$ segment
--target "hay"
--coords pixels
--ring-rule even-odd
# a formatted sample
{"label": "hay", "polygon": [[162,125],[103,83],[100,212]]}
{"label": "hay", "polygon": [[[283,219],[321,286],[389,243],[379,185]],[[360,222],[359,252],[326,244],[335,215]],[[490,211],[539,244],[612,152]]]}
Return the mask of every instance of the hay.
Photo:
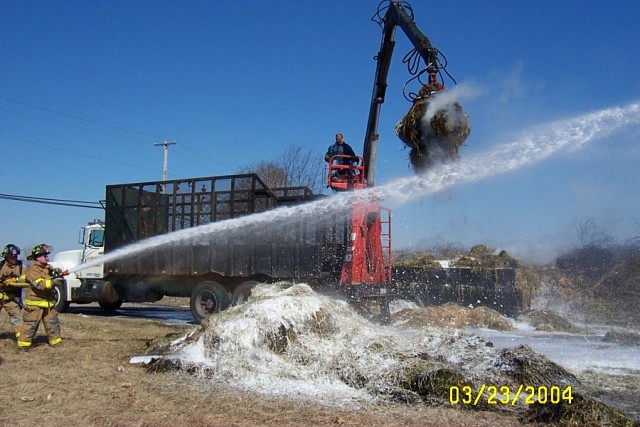
{"label": "hay", "polygon": [[422,268],[426,269],[441,268],[441,264],[437,261],[433,255],[422,253],[415,253],[410,255],[410,257],[403,259],[396,259],[393,264],[397,267],[401,267]]}
{"label": "hay", "polygon": [[518,318],[518,320],[523,321],[534,326],[537,331],[555,332],[584,333],[585,330],[576,326],[567,320],[552,311],[546,310],[536,311],[538,310],[532,310],[521,314]]}
{"label": "hay", "polygon": [[[346,399],[379,398],[386,401],[451,407],[450,398],[452,387],[482,390],[481,384],[501,384],[511,388],[523,385],[571,387],[586,397],[585,389],[574,376],[547,358],[535,353],[528,347],[498,350],[489,342],[454,331],[422,327],[410,334],[398,333],[398,329],[406,325],[396,323],[391,327],[381,327],[361,319],[349,305],[314,293],[307,285],[299,284],[287,289],[265,284],[256,289],[260,297],[212,316],[198,338],[190,336],[191,344],[174,348],[176,356],[165,355],[151,366],[149,371],[179,370],[204,378],[279,395],[291,395],[292,389],[296,398],[334,399],[337,392]],[[485,307],[472,309],[449,304],[439,307],[400,311],[393,316],[399,318],[413,311],[412,315],[430,312],[433,320],[451,318],[465,326],[480,325],[473,317],[494,313]],[[528,414],[530,405],[520,404],[507,407],[488,404],[486,395],[472,405],[457,405],[458,409],[473,409],[481,411],[512,411],[524,417],[541,417],[558,415]],[[591,406],[586,406],[570,417],[589,420]],[[315,380],[312,388],[306,383],[311,379]],[[303,390],[313,390],[311,395]]]}
{"label": "hay", "polygon": [[550,360],[545,356],[536,353],[528,346],[522,345],[513,349],[503,349],[500,353],[494,364],[501,372],[514,380],[518,384],[534,384],[537,386],[574,386],[579,385],[577,378],[560,366]]}
{"label": "hay", "polygon": [[373,395],[385,398],[385,400],[408,404],[418,404],[421,400],[421,396],[414,392],[405,388],[395,386],[385,381],[378,380],[368,384],[366,388],[369,393]]}
{"label": "hay", "polygon": [[[434,101],[434,97],[417,97],[409,111],[396,126],[396,132],[398,136],[411,151],[409,157],[413,170],[417,173],[422,173],[433,164],[459,158],[459,149],[472,131],[468,123],[468,116],[457,102],[437,110],[428,123],[424,123],[425,115],[430,103]],[[426,84],[423,89],[427,88]]]}
{"label": "hay", "polygon": [[607,272],[603,276],[593,288],[593,293],[598,296],[603,298],[624,301],[640,301],[640,255],[634,255],[617,264]]}
{"label": "hay", "polygon": [[293,328],[280,324],[277,330],[273,330],[266,332],[265,337],[267,344],[268,348],[275,353],[280,354],[285,354],[288,348],[289,344],[297,341],[297,333]]}
{"label": "hay", "polygon": [[519,267],[519,262],[508,254],[504,249],[498,255],[494,255],[495,250],[485,245],[480,244],[474,246],[470,249],[468,254],[460,254],[452,260],[452,266],[457,267],[462,267],[478,269],[487,268],[515,268]]}
{"label": "hay", "polygon": [[519,264],[516,269],[516,275],[515,279],[516,283],[516,287],[521,293],[521,304],[522,310],[529,310],[531,307],[531,303],[536,290],[540,287],[540,278],[535,268],[521,264]]}
{"label": "hay", "polygon": [[[283,354],[287,352],[289,345],[297,343],[298,335],[306,333],[312,334],[322,338],[330,337],[335,328],[331,320],[331,315],[326,308],[320,308],[313,312],[309,318],[304,319],[301,323],[294,326],[281,324],[277,328],[269,330],[265,332],[265,340],[268,348],[272,351],[278,354]],[[305,295],[299,292],[292,292],[291,295]]]}
{"label": "hay", "polygon": [[541,271],[546,285],[542,291],[546,292],[542,295],[544,304],[569,311],[572,315],[586,322],[604,324],[637,330],[640,329],[640,312],[637,308],[640,299],[633,294],[640,294],[640,287],[637,283],[640,272],[633,267],[640,262],[636,254],[622,256],[621,261],[617,263],[600,277],[595,279],[584,273],[585,267],[578,267],[574,264],[566,264],[561,267],[557,266],[549,267]]}
{"label": "hay", "polygon": [[639,426],[640,422],[634,421],[621,411],[599,402],[591,398],[574,393],[572,403],[562,401],[558,404],[549,405],[537,404],[531,405],[527,413],[522,417],[523,421],[539,423],[551,424],[562,427],[592,427],[609,426],[630,427]]}
{"label": "hay", "polygon": [[630,346],[640,346],[640,334],[628,331],[616,330],[611,330],[605,334],[601,341],[616,343],[621,345]]}
{"label": "hay", "polygon": [[454,303],[447,303],[440,306],[432,306],[424,308],[408,309],[404,309],[392,315],[392,322],[395,324],[400,324],[406,327],[413,327],[430,326],[464,328],[466,327],[485,328],[504,331],[512,330],[512,326],[509,320],[496,311],[485,306],[470,308],[461,306]]}
{"label": "hay", "polygon": [[471,384],[462,374],[453,369],[453,367],[442,366],[422,372],[415,376],[414,383],[418,393],[422,396],[429,397],[434,397],[448,402],[451,387],[457,387],[470,386]]}

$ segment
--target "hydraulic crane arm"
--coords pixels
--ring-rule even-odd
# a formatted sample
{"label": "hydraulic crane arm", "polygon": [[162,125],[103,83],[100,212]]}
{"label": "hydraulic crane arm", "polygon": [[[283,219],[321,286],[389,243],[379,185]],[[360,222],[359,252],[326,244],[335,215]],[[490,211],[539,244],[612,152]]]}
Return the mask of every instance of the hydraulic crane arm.
{"label": "hydraulic crane arm", "polygon": [[411,17],[400,2],[390,1],[384,16],[379,23],[383,29],[383,35],[380,50],[376,57],[377,65],[364,145],[363,154],[365,169],[365,175],[368,186],[373,186],[378,136],[377,130],[381,105],[384,101],[387,85],[387,78],[395,43],[394,39],[396,27],[400,27],[409,39],[425,63],[430,82],[435,82],[436,75],[439,71],[438,64],[438,50],[432,46],[428,38],[419,30]]}
{"label": "hydraulic crane arm", "polygon": [[[376,14],[372,19],[382,27],[383,35],[380,50],[375,58],[377,65],[362,158],[351,156],[333,156],[338,157],[350,157],[354,162],[347,164],[330,160],[328,186],[337,191],[357,191],[374,185],[374,175],[378,137],[377,130],[381,105],[385,99],[388,74],[395,43],[394,38],[396,28],[400,27],[415,47],[405,57],[404,62],[409,64],[409,71],[413,76],[409,81],[417,80],[422,85],[418,93],[405,94],[405,98],[413,102],[410,112],[403,119],[411,116],[412,122],[402,127],[418,138],[417,149],[421,149],[419,143],[424,141],[421,123],[424,116],[424,107],[443,86],[438,80],[446,70],[446,60],[442,61],[440,52],[432,46],[428,39],[414,24],[410,4],[385,0],[380,5]],[[381,319],[389,321],[389,300],[399,296],[392,280],[391,210],[380,208],[376,194],[364,194],[365,197],[354,198],[351,209],[351,219],[346,235],[345,255],[340,278],[340,287],[349,297],[356,300],[370,299],[379,300]],[[427,72],[429,82],[422,82],[420,78]],[[399,138],[408,145],[404,136],[398,133]],[[427,134],[426,139],[430,141],[435,134]],[[438,121],[446,125],[450,122],[446,119]]]}

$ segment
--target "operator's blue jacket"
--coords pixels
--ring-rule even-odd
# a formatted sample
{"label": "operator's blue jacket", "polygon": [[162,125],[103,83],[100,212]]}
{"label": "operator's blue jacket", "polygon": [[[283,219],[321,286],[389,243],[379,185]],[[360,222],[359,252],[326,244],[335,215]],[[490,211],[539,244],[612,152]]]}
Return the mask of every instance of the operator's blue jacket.
{"label": "operator's blue jacket", "polygon": [[326,162],[330,161],[330,158],[336,155],[341,155],[356,156],[354,151],[346,142],[342,144],[335,143],[329,147],[325,157]]}

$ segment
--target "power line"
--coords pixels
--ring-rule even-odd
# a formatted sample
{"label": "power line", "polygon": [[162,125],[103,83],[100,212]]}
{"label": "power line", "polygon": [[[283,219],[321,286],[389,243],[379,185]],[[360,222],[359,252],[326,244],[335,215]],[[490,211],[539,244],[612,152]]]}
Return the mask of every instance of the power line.
{"label": "power line", "polygon": [[[89,119],[75,115],[59,111],[46,107],[22,101],[2,95],[0,95],[0,99],[55,114],[96,125],[146,136],[164,140],[165,138],[158,135],[133,129],[102,123]],[[109,135],[109,133],[95,129],[72,125],[68,123],[60,122],[24,113],[2,108],[0,110],[38,120],[87,131],[100,133]],[[183,146],[193,152],[200,158],[205,158],[213,163],[217,163],[229,166],[218,159],[213,160],[206,154],[192,147],[188,143],[181,142]],[[199,160],[183,155],[182,157],[207,168],[211,165],[203,163]],[[19,138],[11,138],[17,140]]]}
{"label": "power line", "polygon": [[92,158],[104,161],[114,163],[125,165],[131,167],[157,172],[158,169],[151,168],[145,167],[130,163],[106,158],[90,154],[67,149],[62,148],[54,146],[48,144],[38,143],[21,138],[14,137],[6,135],[0,134],[0,138],[4,138],[25,143],[48,148],[56,151],[65,152],[73,154],[80,155],[85,157]]}
{"label": "power line", "polygon": [[134,133],[151,137],[156,138],[163,138],[157,135],[146,132],[136,130],[123,127],[116,126],[99,122],[74,115],[58,111],[45,107],[21,101],[8,97],[0,95],[0,99],[2,99],[19,104],[33,108],[64,116],[89,123],[98,125],[103,126],[109,127],[123,131]]}
{"label": "power line", "polygon": [[99,209],[104,209],[104,206],[102,202],[96,202],[75,200],[61,199],[45,198],[29,196],[6,194],[0,194],[0,199],[46,204],[76,207]]}
{"label": "power line", "polygon": [[99,133],[110,136],[114,136],[127,139],[132,138],[129,136],[125,136],[121,134],[118,134],[112,131],[106,131],[89,127],[85,127],[63,122],[37,116],[4,108],[0,108],[0,111],[2,111],[26,117],[44,122],[51,123],[62,126],[70,128]]}

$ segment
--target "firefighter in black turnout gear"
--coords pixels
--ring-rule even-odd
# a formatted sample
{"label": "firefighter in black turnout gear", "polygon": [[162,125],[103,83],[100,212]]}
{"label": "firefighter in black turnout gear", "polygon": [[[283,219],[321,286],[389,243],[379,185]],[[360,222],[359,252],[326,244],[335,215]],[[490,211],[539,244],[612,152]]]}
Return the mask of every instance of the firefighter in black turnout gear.
{"label": "firefighter in black turnout gear", "polygon": [[26,269],[18,258],[20,254],[20,250],[15,244],[9,244],[5,246],[0,254],[3,260],[0,264],[0,311],[4,308],[10,317],[10,322],[14,330],[17,340],[20,335],[20,330],[23,323],[22,318],[21,300],[22,286],[26,286]]}

